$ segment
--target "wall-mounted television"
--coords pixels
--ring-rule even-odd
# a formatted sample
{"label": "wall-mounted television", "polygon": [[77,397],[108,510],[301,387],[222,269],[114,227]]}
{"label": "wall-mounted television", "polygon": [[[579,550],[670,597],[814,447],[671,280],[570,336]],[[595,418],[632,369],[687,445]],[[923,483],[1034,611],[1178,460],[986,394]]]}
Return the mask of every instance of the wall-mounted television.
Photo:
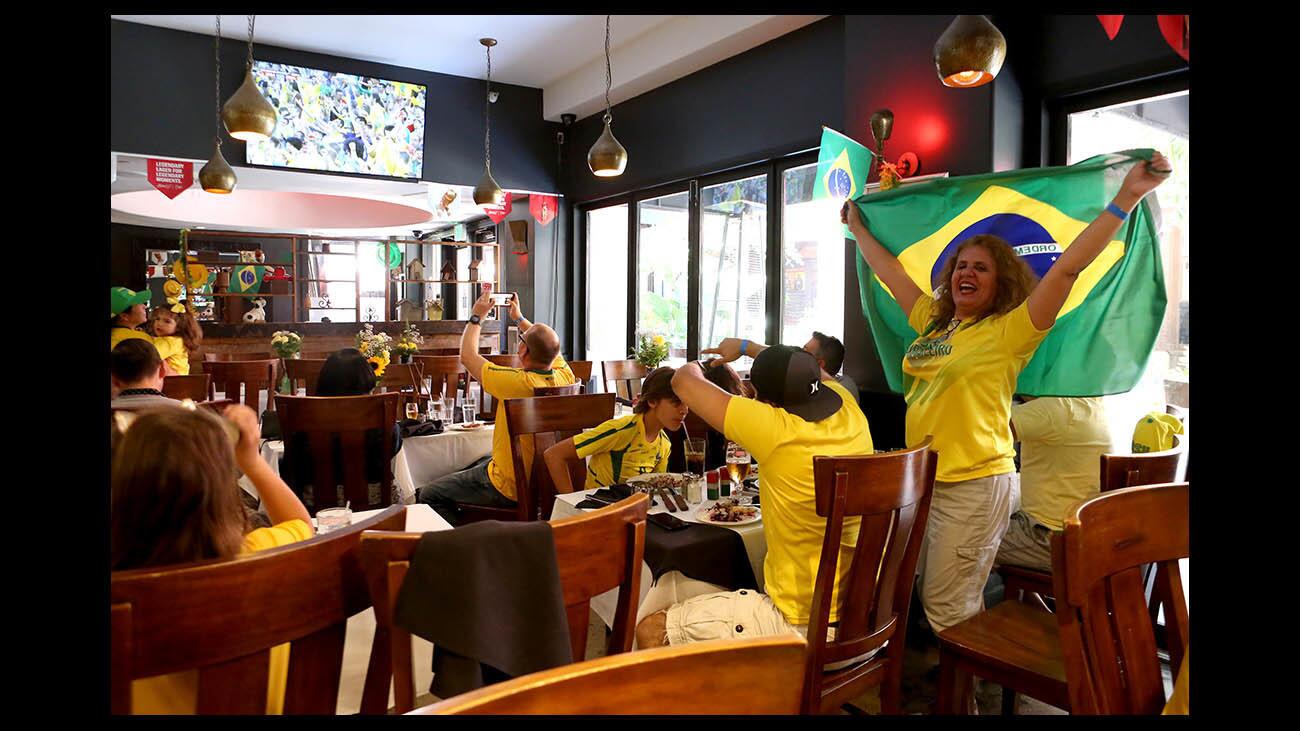
{"label": "wall-mounted television", "polygon": [[260,90],[277,110],[278,119],[271,139],[247,143],[247,164],[402,178],[421,178],[427,89],[422,85],[274,63],[255,61],[253,75]]}

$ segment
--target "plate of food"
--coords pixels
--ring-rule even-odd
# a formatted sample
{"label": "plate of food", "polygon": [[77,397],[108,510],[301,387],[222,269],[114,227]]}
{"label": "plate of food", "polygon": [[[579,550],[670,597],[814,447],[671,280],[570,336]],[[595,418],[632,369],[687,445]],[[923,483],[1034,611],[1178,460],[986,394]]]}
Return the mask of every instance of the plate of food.
{"label": "plate of food", "polygon": [[685,490],[687,479],[684,475],[676,473],[647,473],[627,478],[625,482],[638,492],[644,492],[648,490],[656,490],[660,488],[666,488],[679,492]]}
{"label": "plate of food", "polygon": [[718,525],[741,525],[761,521],[761,509],[756,506],[741,506],[735,499],[723,498],[713,505],[699,510],[695,517],[699,522]]}
{"label": "plate of food", "polygon": [[452,428],[459,430],[473,430],[482,428],[486,423],[482,421],[474,421],[472,422],[461,423],[452,425]]}

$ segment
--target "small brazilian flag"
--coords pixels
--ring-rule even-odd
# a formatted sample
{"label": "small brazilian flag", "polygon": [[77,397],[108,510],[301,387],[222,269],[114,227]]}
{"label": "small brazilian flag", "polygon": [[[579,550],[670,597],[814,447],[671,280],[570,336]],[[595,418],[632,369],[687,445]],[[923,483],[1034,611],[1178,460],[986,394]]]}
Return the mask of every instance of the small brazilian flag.
{"label": "small brazilian flag", "polygon": [[862,193],[871,168],[874,155],[869,149],[856,141],[830,128],[824,127],[819,152],[816,183],[813,195],[814,199],[830,198],[842,201],[856,196]]}
{"label": "small brazilian flag", "polygon": [[[1040,278],[1072,242],[1104,209],[1132,165],[1151,158],[1152,150],[1142,149],[1097,156],[1070,166],[1028,169],[985,175],[941,179],[854,198],[871,233],[899,260],[923,292],[933,292],[944,264],[960,242],[977,234],[994,234],[1006,240]],[[1079,276],[1053,327],[1019,377],[1017,392],[1032,396],[1085,397],[1127,392],[1137,384],[1149,358],[1165,312],[1166,297],[1157,232],[1158,206],[1150,195],[1126,219],[1115,238]],[[907,347],[918,336],[890,292],[872,272],[859,252],[857,262],[861,301],[891,390],[903,392],[902,358]]]}
{"label": "small brazilian flag", "polygon": [[261,286],[265,267],[256,265],[233,266],[231,270],[230,287],[232,292],[238,294],[252,294],[257,293]]}

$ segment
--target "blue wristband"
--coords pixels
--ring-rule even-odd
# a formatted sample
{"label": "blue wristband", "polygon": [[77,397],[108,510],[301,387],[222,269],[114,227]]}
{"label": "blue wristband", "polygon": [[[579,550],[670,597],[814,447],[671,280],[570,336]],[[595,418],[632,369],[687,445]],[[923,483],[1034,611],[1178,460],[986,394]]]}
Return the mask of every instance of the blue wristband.
{"label": "blue wristband", "polygon": [[1126,220],[1129,214],[1120,208],[1112,201],[1106,206],[1105,210],[1119,218],[1122,221]]}
{"label": "blue wristband", "polygon": [[747,339],[742,339],[741,348],[740,348],[742,357],[745,356],[750,341]]}

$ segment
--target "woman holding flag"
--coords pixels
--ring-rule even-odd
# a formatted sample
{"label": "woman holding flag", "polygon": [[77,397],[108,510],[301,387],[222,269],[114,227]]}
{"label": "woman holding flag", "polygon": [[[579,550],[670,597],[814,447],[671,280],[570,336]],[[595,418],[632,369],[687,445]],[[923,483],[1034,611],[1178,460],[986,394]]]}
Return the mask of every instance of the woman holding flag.
{"label": "woman holding flag", "polygon": [[904,355],[907,445],[915,446],[932,434],[939,460],[931,511],[920,562],[922,603],[932,629],[937,633],[978,613],[983,607],[982,593],[1001,539],[1007,529],[1019,475],[1015,472],[1010,407],[1018,376],[1053,325],[1081,272],[1101,253],[1142,198],[1169,177],[1167,160],[1157,151],[1149,162],[1134,164],[1113,200],[1070,244],[1037,283],[1029,267],[1003,238],[981,233],[962,242],[944,264],[933,298],[925,294],[898,260],[868,231],[859,208],[846,201],[841,213],[870,269],[888,288],[919,335]]}

